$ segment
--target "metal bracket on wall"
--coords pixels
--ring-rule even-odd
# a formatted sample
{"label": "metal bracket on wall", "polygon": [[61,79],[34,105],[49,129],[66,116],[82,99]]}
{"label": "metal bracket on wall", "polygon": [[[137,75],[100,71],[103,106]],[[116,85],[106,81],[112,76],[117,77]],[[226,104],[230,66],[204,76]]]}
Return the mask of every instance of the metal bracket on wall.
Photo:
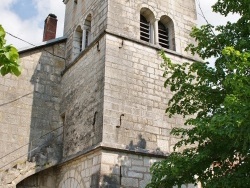
{"label": "metal bracket on wall", "polygon": [[124,114],[121,114],[120,117],[120,124],[116,126],[116,128],[120,128],[122,123],[122,117],[124,117]]}

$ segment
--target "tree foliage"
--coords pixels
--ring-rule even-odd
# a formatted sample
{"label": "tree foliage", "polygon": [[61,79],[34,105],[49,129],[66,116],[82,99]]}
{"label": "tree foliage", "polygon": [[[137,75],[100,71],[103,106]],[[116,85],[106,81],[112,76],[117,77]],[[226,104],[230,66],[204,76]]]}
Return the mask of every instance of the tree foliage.
{"label": "tree foliage", "polygon": [[19,76],[21,73],[19,65],[19,55],[17,49],[11,45],[6,45],[5,34],[6,36],[6,34],[2,26],[0,24],[0,72],[2,76],[3,76],[9,73],[14,75]]}
{"label": "tree foliage", "polygon": [[[194,54],[198,54],[203,59],[212,57],[216,57],[215,66],[211,68],[208,63],[198,62],[181,64],[172,62],[162,51],[161,54],[164,60],[162,67],[165,68],[164,76],[166,76],[165,87],[169,87],[175,93],[169,102],[166,112],[171,116],[175,114],[180,114],[187,118],[185,124],[186,128],[174,128],[171,133],[181,138],[179,142],[175,145],[175,152],[171,153],[166,160],[154,164],[151,169],[152,175],[152,180],[148,187],[151,188],[170,188],[175,185],[180,186],[187,183],[194,183],[201,182],[203,187],[214,188],[226,188],[250,187],[250,0],[218,0],[213,7],[214,11],[226,16],[230,13],[237,13],[241,16],[235,24],[229,22],[225,25],[215,27],[211,25],[205,25],[200,28],[193,28],[191,35],[196,39],[197,44],[191,44],[186,48]],[[179,153],[177,149],[182,146],[189,146],[183,151]]]}

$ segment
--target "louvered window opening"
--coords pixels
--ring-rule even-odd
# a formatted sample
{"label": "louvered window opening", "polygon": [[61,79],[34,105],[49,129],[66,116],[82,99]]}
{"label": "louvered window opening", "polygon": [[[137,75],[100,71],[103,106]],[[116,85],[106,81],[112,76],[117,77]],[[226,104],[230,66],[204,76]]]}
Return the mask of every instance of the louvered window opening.
{"label": "louvered window opening", "polygon": [[170,49],[169,48],[169,39],[168,32],[168,28],[167,28],[160,22],[159,21],[158,27],[159,39],[159,43],[162,47]]}
{"label": "louvered window opening", "polygon": [[85,47],[87,47],[89,42],[89,35],[90,31],[88,30],[86,30],[85,43]]}
{"label": "louvered window opening", "polygon": [[80,52],[81,52],[83,48],[82,43],[83,42],[82,39],[82,32],[80,37],[79,41],[80,39],[79,43],[79,47],[80,49],[79,48]]}
{"label": "louvered window opening", "polygon": [[150,42],[150,26],[145,17],[141,15],[140,18],[140,39],[147,42]]}

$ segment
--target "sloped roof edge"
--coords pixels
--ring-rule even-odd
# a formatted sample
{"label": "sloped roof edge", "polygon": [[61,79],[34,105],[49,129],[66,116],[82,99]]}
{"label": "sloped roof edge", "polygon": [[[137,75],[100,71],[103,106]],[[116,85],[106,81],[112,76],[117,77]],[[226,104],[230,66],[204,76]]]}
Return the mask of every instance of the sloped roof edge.
{"label": "sloped roof edge", "polygon": [[48,46],[58,43],[63,42],[67,40],[67,37],[61,37],[57,38],[47,41],[40,43],[36,45],[22,48],[18,49],[18,51],[20,54],[25,52],[37,49]]}

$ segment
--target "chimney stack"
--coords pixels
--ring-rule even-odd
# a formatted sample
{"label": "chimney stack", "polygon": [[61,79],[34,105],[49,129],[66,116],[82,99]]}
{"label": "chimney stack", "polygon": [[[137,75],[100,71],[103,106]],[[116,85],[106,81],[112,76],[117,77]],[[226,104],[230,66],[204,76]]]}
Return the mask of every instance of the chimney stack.
{"label": "chimney stack", "polygon": [[49,14],[47,18],[45,20],[44,27],[43,42],[46,41],[53,39],[55,39],[56,35],[57,25],[57,16],[53,14]]}

